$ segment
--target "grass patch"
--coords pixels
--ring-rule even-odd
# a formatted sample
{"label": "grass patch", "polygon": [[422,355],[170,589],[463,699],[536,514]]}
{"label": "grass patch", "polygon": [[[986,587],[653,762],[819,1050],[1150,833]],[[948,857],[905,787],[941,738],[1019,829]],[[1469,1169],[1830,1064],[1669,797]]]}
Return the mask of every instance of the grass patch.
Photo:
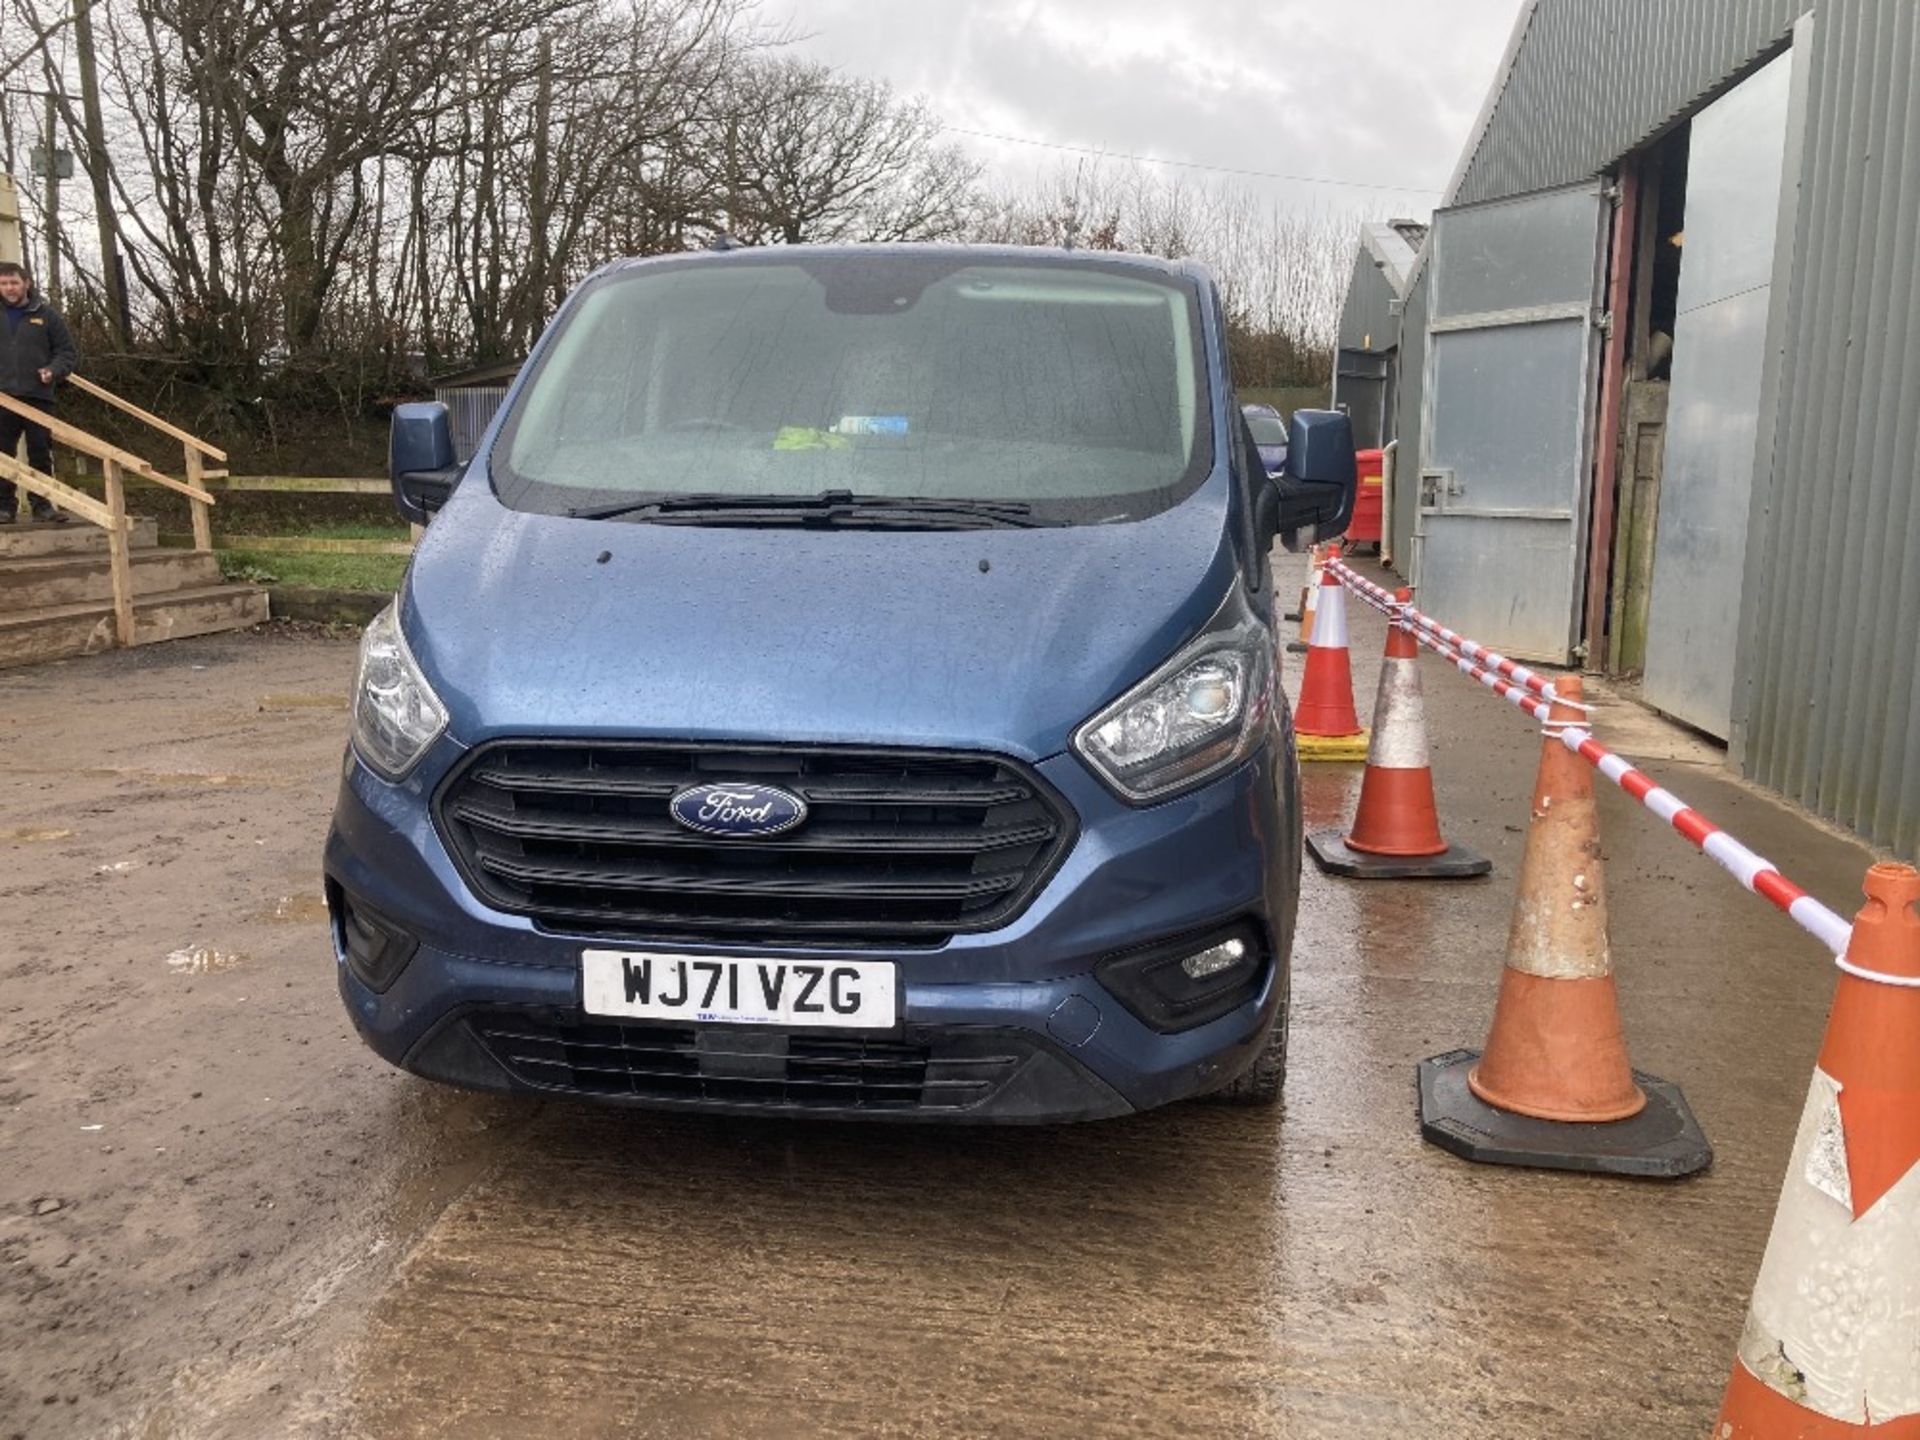
{"label": "grass patch", "polygon": [[357,539],[407,542],[411,537],[410,528],[404,525],[365,523],[325,523],[301,527],[297,533],[307,538],[318,539]]}
{"label": "grass patch", "polygon": [[[376,593],[396,592],[409,562],[406,556],[331,554],[287,554],[234,550],[216,551],[223,576],[229,580]],[[389,538],[384,534],[330,535],[326,538]]]}

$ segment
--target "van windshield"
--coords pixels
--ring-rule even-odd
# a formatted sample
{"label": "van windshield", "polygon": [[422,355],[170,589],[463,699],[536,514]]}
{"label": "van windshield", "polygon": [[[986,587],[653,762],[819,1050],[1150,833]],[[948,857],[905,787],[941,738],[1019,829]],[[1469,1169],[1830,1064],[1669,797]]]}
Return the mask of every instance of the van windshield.
{"label": "van windshield", "polygon": [[540,513],[594,513],[656,498],[852,496],[1018,504],[1032,524],[1088,524],[1141,518],[1176,504],[1206,476],[1212,449],[1195,286],[1139,267],[1094,260],[1039,262],[948,251],[803,252],[787,250],[646,263],[596,281],[567,313],[493,447],[492,480],[503,504]]}

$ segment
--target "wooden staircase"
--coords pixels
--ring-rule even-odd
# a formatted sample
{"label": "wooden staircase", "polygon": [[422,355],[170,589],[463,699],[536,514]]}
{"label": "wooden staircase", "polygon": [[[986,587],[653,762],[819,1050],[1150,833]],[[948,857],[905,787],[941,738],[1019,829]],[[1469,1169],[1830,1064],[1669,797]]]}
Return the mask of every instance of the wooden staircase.
{"label": "wooden staircase", "polygon": [[[63,525],[17,523],[0,527],[0,668],[84,654],[115,647],[117,638],[109,537],[106,531],[78,523]],[[268,594],[258,586],[223,583],[215,557],[209,552],[158,548],[156,521],[133,516],[128,530],[134,645],[251,627],[268,619]]]}
{"label": "wooden staircase", "polygon": [[[105,497],[98,499],[69,484],[33,470],[15,456],[0,455],[0,475],[31,496],[51,502],[76,523],[0,525],[0,667],[249,627],[268,618],[268,595],[256,586],[224,584],[212,549],[210,511],[215,501],[203,482],[226,472],[208,470],[206,461],[225,462],[225,452],[75,374],[70,383],[181,445],[185,480],[168,476],[137,455],[0,393],[0,407],[47,427],[55,444],[72,449],[101,464]],[[124,476],[130,474],[188,497],[194,530],[194,550],[159,549],[155,521],[126,513]]]}

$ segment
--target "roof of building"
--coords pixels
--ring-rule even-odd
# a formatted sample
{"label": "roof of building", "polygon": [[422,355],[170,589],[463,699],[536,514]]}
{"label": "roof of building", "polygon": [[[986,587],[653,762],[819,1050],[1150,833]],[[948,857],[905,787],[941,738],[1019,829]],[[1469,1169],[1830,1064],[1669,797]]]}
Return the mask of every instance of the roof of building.
{"label": "roof of building", "polygon": [[[1521,0],[1507,45],[1439,208],[1484,202],[1582,181],[1607,169],[1621,156],[1645,144],[1786,47],[1797,19],[1818,8],[1818,0]],[[1864,13],[1892,18],[1907,0],[1869,0]]]}
{"label": "roof of building", "polygon": [[513,380],[524,362],[522,358],[502,361],[432,377],[430,382],[436,390],[505,386]]}
{"label": "roof of building", "polygon": [[1361,242],[1385,277],[1396,296],[1404,300],[1413,277],[1416,259],[1428,227],[1421,223],[1403,219],[1384,222],[1367,222],[1361,226]]}

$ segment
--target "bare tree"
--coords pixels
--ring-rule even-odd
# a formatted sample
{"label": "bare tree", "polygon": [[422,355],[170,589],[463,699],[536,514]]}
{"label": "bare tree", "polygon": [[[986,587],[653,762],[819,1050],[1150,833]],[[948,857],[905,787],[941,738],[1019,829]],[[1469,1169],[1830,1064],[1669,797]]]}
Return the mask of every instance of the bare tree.
{"label": "bare tree", "polygon": [[713,166],[692,162],[717,153],[713,141],[724,122],[722,90],[729,67],[747,62],[753,45],[740,31],[741,0],[648,0],[625,11],[578,13],[543,32],[533,73],[479,86],[502,97],[500,104],[462,106],[421,148],[422,163],[445,166],[458,203],[447,258],[479,360],[522,353],[571,286],[594,265],[614,255],[684,248],[690,231],[708,233],[716,225],[721,191]]}
{"label": "bare tree", "polygon": [[1241,383],[1262,386],[1322,383],[1330,372],[1332,351],[1359,216],[1333,212],[1291,211],[1265,205],[1243,188],[1161,176],[1142,164],[1093,160],[1064,165],[1024,187],[984,196],[976,203],[969,238],[1000,243],[1122,250],[1170,258],[1191,257],[1206,263],[1218,276],[1237,376]]}
{"label": "bare tree", "polygon": [[938,119],[920,102],[900,103],[883,82],[845,78],[823,66],[778,57],[745,70],[737,81],[723,149],[729,227],[742,238],[790,243],[843,240],[937,240],[957,237],[963,230],[978,168],[955,147],[940,145]]}
{"label": "bare tree", "polygon": [[[213,378],[254,387],[264,365],[311,369],[372,354],[390,367],[411,350],[485,357],[523,350],[567,288],[633,231],[609,217],[644,213],[647,248],[684,244],[688,227],[718,214],[717,178],[688,157],[717,154],[722,83],[731,64],[751,56],[742,22],[745,0],[121,0],[94,10],[109,153],[102,220],[128,257],[141,321],[170,353]],[[4,0],[7,22],[36,37],[51,36],[58,0]],[[49,41],[41,65],[76,135],[85,120],[68,100],[71,54]],[[662,201],[680,208],[665,222],[657,214]]]}
{"label": "bare tree", "polygon": [[539,24],[575,8],[579,0],[141,0],[177,38],[183,63],[177,82],[186,94],[203,101],[273,200],[271,220],[282,277],[286,344],[295,351],[312,347],[343,254],[366,218],[365,165],[400,149],[403,139],[453,108],[482,109],[533,70],[539,56],[518,40]]}

